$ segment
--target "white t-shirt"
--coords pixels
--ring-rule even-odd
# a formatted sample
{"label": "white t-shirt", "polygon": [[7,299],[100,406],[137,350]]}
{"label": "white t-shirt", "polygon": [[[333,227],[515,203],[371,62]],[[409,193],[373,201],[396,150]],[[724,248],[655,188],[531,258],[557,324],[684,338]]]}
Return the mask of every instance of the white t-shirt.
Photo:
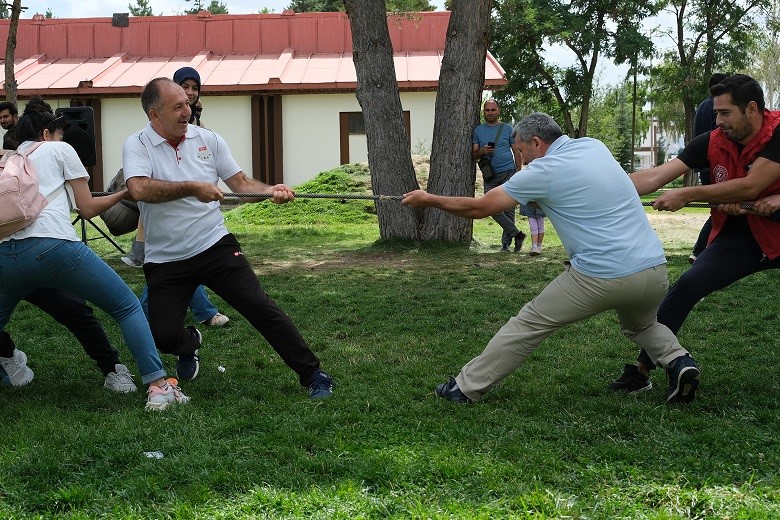
{"label": "white t-shirt", "polygon": [[[208,182],[217,185],[220,179],[224,181],[241,171],[223,138],[211,130],[189,125],[184,140],[174,148],[148,124],[145,128],[129,137],[123,146],[123,166],[125,179],[142,176],[158,180],[177,182],[188,181]],[[162,203],[138,203],[145,230],[145,262],[160,263],[182,260],[192,257],[206,250],[228,233],[218,202],[203,203],[193,196]]]}
{"label": "white t-shirt", "polygon": [[[35,166],[39,181],[39,192],[46,198],[63,185],[66,180],[90,177],[72,146],[64,142],[56,141],[47,141],[40,144],[38,148],[30,154],[29,158]],[[55,238],[73,241],[79,240],[71,221],[70,204],[66,191],[62,190],[58,196],[49,202],[32,224],[2,240],[17,239],[22,239],[30,237],[42,237]],[[17,148],[23,150],[32,145],[33,141],[26,141]]]}

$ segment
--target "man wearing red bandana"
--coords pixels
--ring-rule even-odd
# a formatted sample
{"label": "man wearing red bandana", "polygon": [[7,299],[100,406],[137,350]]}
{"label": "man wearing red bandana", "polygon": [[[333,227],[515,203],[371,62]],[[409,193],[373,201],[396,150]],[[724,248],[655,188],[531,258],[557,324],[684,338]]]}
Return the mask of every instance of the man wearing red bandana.
{"label": "man wearing red bandana", "polygon": [[[656,210],[676,211],[690,202],[698,201],[719,204],[712,212],[712,228],[707,247],[668,292],[658,311],[658,321],[677,333],[695,304],[708,295],[756,272],[780,267],[780,222],[776,213],[780,206],[780,112],[766,110],[761,86],[750,76],[738,74],[726,78],[709,89],[713,97],[717,128],[693,138],[678,157],[662,165],[632,174],[631,178],[640,195],[654,192],[691,169],[710,168],[711,184],[670,190],[653,203]],[[655,367],[645,352],[641,351],[636,365],[626,365],[623,374],[609,386],[613,389],[636,394],[652,388],[648,372]],[[752,204],[753,210],[742,209],[740,205],[746,201]]]}

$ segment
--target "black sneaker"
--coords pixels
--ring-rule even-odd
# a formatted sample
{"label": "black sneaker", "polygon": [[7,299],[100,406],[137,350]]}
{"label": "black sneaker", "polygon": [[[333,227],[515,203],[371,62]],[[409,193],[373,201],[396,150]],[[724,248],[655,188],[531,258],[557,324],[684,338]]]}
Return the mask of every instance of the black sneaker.
{"label": "black sneaker", "polygon": [[[186,354],[178,356],[176,367],[176,372],[179,380],[188,381],[195,379],[199,372],[199,349],[197,349],[190,354]],[[186,327],[191,330],[196,337],[200,346],[202,343],[202,336],[196,327]]]}
{"label": "black sneaker", "polygon": [[671,363],[667,369],[667,373],[669,380],[669,387],[667,393],[667,403],[677,402],[687,404],[692,402],[695,398],[695,393],[700,381],[700,371],[695,361],[688,354],[679,357]]}
{"label": "black sneaker", "polygon": [[514,250],[515,253],[520,252],[522,248],[523,243],[526,237],[526,235],[524,232],[520,231],[514,238],[515,243]]}
{"label": "black sneaker", "polygon": [[652,384],[647,376],[640,372],[635,364],[626,364],[624,368],[623,374],[609,385],[610,390],[623,391],[632,394],[637,394],[652,390]]}
{"label": "black sneaker", "polygon": [[448,382],[437,385],[435,392],[438,396],[453,402],[462,403],[472,403],[472,400],[467,397],[459,388],[454,378],[451,377]]}
{"label": "black sneaker", "polygon": [[308,387],[309,398],[315,400],[319,400],[331,398],[333,395],[333,382],[331,377],[326,373],[322,371],[319,371],[315,374],[314,378]]}

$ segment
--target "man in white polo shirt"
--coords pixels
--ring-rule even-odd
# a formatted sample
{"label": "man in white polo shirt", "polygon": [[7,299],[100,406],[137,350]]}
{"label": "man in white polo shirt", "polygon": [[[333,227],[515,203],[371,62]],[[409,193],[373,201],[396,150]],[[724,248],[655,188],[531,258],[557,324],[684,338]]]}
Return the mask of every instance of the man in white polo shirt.
{"label": "man in white polo shirt", "polygon": [[156,78],[145,86],[141,98],[142,106],[149,119],[147,126],[127,139],[123,149],[123,166],[127,187],[139,206],[146,234],[144,273],[147,281],[150,326],[158,349],[163,352],[178,355],[177,372],[180,379],[189,380],[198,375],[201,334],[195,327],[184,327],[185,313],[193,292],[198,285],[206,285],[246,318],[264,337],[299,378],[300,384],[307,388],[312,399],[332,397],[332,381],[291,320],[264,291],[234,236],[226,229],[220,207],[223,195],[218,186],[220,179],[236,193],[271,193],[273,203],[282,204],[294,200],[294,192],[284,184],[270,186],[246,176],[236,163],[224,139],[212,131],[189,124],[191,110],[185,90],[168,78]]}
{"label": "man in white polo shirt", "polygon": [[417,190],[404,195],[403,204],[420,208],[435,207],[465,218],[483,218],[509,207],[535,200],[551,220],[569,257],[564,271],[503,326],[490,341],[482,353],[464,366],[457,377],[437,386],[436,392],[440,397],[457,402],[477,401],[521,364],[545,338],[562,327],[608,310],[616,310],[624,336],[646,349],[654,361],[667,368],[669,380],[666,402],[689,402],[693,400],[700,376],[698,367],[670,330],[656,320],[657,309],[668,288],[666,261],[661,243],[648,221],[634,185],[603,143],[591,138],[569,139],[549,115],[534,113],[522,119],[514,128],[513,139],[528,166],[499,187],[479,198],[438,196]]}

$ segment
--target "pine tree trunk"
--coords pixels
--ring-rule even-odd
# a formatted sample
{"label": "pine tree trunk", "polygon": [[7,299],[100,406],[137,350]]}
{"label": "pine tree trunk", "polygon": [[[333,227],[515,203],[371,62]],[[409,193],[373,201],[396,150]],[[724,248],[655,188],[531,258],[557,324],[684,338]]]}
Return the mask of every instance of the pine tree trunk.
{"label": "pine tree trunk", "polygon": [[[453,0],[452,12],[448,28],[436,102],[430,173],[427,191],[437,194],[456,196],[474,196],[476,168],[471,156],[471,141],[472,133],[479,120],[485,72],[485,62],[490,32],[490,14],[491,0]],[[426,209],[421,232],[420,240],[439,240],[470,243],[472,238],[473,222],[436,209]]]}
{"label": "pine tree trunk", "polygon": [[[362,109],[367,139],[367,146],[372,188],[375,195],[398,195],[418,188],[412,160],[409,140],[403,122],[403,116],[393,59],[393,55],[384,0],[345,0],[346,13],[350,20],[353,45],[353,56],[357,77],[356,97]],[[376,201],[381,239],[400,238],[417,240],[420,211],[402,206],[398,201]]]}

